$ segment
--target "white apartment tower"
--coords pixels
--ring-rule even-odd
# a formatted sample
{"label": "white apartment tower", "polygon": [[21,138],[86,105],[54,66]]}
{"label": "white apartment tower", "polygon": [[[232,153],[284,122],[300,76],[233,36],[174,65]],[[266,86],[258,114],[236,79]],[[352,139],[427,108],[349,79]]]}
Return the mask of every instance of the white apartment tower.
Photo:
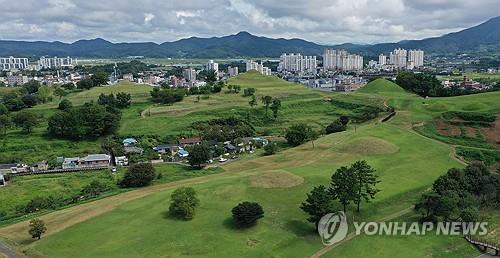
{"label": "white apartment tower", "polygon": [[28,58],[17,58],[10,56],[12,57],[4,58],[0,58],[0,70],[9,70],[14,69],[23,70],[28,68],[29,64]]}
{"label": "white apartment tower", "polygon": [[387,56],[383,54],[381,54],[380,53],[379,58],[378,64],[382,66],[387,64]]}
{"label": "white apartment tower", "polygon": [[184,69],[183,73],[183,77],[184,77],[186,81],[191,82],[197,81],[196,80],[196,70],[192,68],[186,68],[188,69]]}
{"label": "white apartment tower", "polygon": [[77,65],[77,59],[75,58],[68,57],[64,58],[60,58],[56,57],[50,58],[44,57],[42,56],[38,62],[38,68],[41,69],[46,69],[67,68],[72,68]]}
{"label": "white apartment tower", "polygon": [[346,71],[357,70],[363,70],[363,58],[361,55],[351,54],[344,50],[325,49],[323,57],[323,65],[325,69],[330,70],[342,70]]}
{"label": "white apartment tower", "polygon": [[239,72],[238,71],[238,67],[228,67],[228,72],[230,77],[232,77],[237,76]]}
{"label": "white apartment tower", "polygon": [[207,65],[206,68],[208,70],[213,70],[217,73],[219,72],[218,65],[218,63],[216,63],[212,60],[210,60]]}
{"label": "white apartment tower", "polygon": [[251,60],[247,60],[246,63],[246,72],[248,72],[252,70],[258,71],[260,73],[264,75],[271,75],[271,69],[267,67],[263,66],[262,61],[260,64]]}
{"label": "white apartment tower", "polygon": [[406,68],[407,66],[407,51],[404,49],[399,48],[390,53],[390,63],[397,67],[398,68]]}
{"label": "white apartment tower", "polygon": [[317,61],[316,56],[303,56],[300,54],[285,54],[280,55],[280,62],[278,68],[279,71],[298,72],[314,72],[317,67]]}
{"label": "white apartment tower", "polygon": [[408,60],[409,62],[413,62],[413,66],[415,67],[419,67],[423,66],[424,58],[424,51],[420,50],[409,50],[408,53]]}

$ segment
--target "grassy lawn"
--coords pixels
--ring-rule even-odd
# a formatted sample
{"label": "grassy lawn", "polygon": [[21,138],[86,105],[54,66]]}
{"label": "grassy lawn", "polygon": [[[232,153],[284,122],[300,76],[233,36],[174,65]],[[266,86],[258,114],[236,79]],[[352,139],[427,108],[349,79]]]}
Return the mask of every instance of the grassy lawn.
{"label": "grassy lawn", "polygon": [[[113,176],[109,170],[102,170],[90,172],[82,172],[55,174],[13,177],[7,186],[0,188],[0,210],[12,214],[17,206],[26,204],[32,199],[37,197],[60,196],[64,198],[69,198],[78,194],[83,187],[96,179],[113,187],[109,194],[122,192],[126,189],[118,189],[116,184],[127,168],[119,167],[118,169],[117,176]],[[155,168],[157,175],[162,175],[153,181],[153,184],[162,184],[175,181],[218,173],[224,171],[220,168],[215,168],[198,171],[186,166],[167,164],[156,164]]]}
{"label": "grassy lawn", "polygon": [[[455,159],[448,144],[424,137],[412,130],[415,125],[431,121],[446,111],[465,111],[472,108],[482,112],[498,112],[498,93],[488,93],[461,97],[424,99],[408,93],[381,79],[358,93],[347,94],[314,92],[306,88],[274,78],[251,74],[242,74],[229,83],[256,88],[258,96],[268,95],[281,97],[283,107],[278,120],[255,125],[259,131],[272,127],[273,134],[280,134],[288,124],[303,120],[318,128],[328,123],[341,114],[352,114],[352,110],[324,101],[326,97],[345,102],[381,105],[385,101],[396,108],[398,114],[387,123],[371,122],[341,133],[321,137],[312,144],[308,143],[270,156],[251,158],[223,165],[224,172],[210,171],[203,177],[189,178],[193,174],[184,170],[176,182],[161,181],[151,186],[41,216],[48,226],[48,234],[39,241],[28,239],[26,222],[0,228],[0,236],[30,257],[159,257],[308,257],[323,247],[313,225],[305,220],[306,216],[298,207],[313,186],[321,184],[327,185],[334,170],[341,166],[363,159],[376,168],[381,180],[379,187],[381,191],[373,202],[363,205],[360,213],[349,210],[348,215],[357,221],[378,220],[412,207],[422,191],[430,187],[433,181],[452,167],[463,167],[462,163]],[[253,110],[247,105],[248,99],[236,94],[220,93],[196,104],[191,97],[171,106],[153,106],[146,102],[136,103],[126,111],[120,134],[130,134],[183,132],[192,121],[232,115],[239,116],[247,115],[257,123],[264,111],[261,105]],[[479,253],[459,237],[411,236],[359,236],[327,253],[325,257],[472,257]],[[187,185],[195,188],[201,201],[193,221],[180,221],[169,217],[167,213],[170,193],[178,187]],[[265,216],[255,227],[245,230],[236,229],[230,217],[230,209],[244,200],[260,202],[265,211]],[[149,110],[145,117],[140,110]]]}

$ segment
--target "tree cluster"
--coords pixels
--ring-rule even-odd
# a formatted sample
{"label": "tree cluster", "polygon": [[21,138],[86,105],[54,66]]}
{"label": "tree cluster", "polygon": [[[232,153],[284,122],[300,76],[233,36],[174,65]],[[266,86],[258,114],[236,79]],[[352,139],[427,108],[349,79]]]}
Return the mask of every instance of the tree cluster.
{"label": "tree cluster", "polygon": [[128,93],[122,92],[118,92],[120,93],[117,93],[116,97],[112,94],[107,95],[103,93],[99,96],[97,103],[104,106],[114,109],[121,109],[129,107],[131,103],[131,95]]}
{"label": "tree cluster", "polygon": [[57,113],[49,118],[47,131],[49,136],[56,138],[65,138],[74,140],[88,138],[94,138],[114,133],[118,129],[121,116],[120,112],[110,112],[104,106],[91,102],[79,107],[74,107]]}
{"label": "tree cluster", "polygon": [[415,206],[415,209],[420,212],[422,221],[429,221],[433,222],[441,220],[448,221],[456,221],[473,222],[477,220],[479,216],[479,209],[490,206],[496,207],[500,201],[500,175],[491,173],[487,167],[481,163],[472,163],[463,169],[453,168],[449,170],[446,174],[439,177],[433,184],[432,190],[424,194]]}
{"label": "tree cluster", "polygon": [[91,78],[81,80],[77,82],[77,88],[80,89],[89,89],[107,84],[109,75],[105,72],[97,72],[90,77]]}
{"label": "tree cluster", "polygon": [[327,126],[325,129],[326,134],[328,134],[345,131],[347,129],[347,125],[349,121],[349,118],[346,116],[342,116]]}
{"label": "tree cluster", "polygon": [[255,135],[255,130],[253,126],[247,122],[243,120],[233,117],[227,118],[222,118],[205,121],[194,122],[191,127],[199,132],[202,138],[208,140],[214,140],[220,142],[228,141],[233,140],[237,138],[248,137]]}
{"label": "tree cluster", "polygon": [[305,124],[301,123],[299,124],[295,124],[290,127],[286,130],[285,137],[285,138],[290,145],[295,146],[301,145],[307,141],[312,139],[314,135],[314,133],[311,127],[310,127]]}
{"label": "tree cluster", "polygon": [[163,104],[170,104],[181,101],[183,100],[185,95],[186,95],[186,91],[184,89],[180,89],[162,88],[163,89],[157,88],[155,88],[150,92],[153,102]]}
{"label": "tree cluster", "polygon": [[121,187],[141,187],[149,185],[156,177],[156,173],[154,168],[152,164],[148,162],[149,163],[141,163],[133,164],[129,166],[128,170],[124,175],[122,179],[119,183]]}
{"label": "tree cluster", "polygon": [[379,191],[376,186],[379,182],[375,169],[370,166],[366,161],[357,161],[348,167],[344,166],[337,169],[333,174],[331,178],[329,189],[322,185],[313,188],[311,192],[307,194],[307,199],[301,204],[300,208],[309,215],[308,221],[312,222],[317,224],[323,215],[336,211],[336,200],[343,206],[344,213],[351,203],[356,204],[358,213],[362,202],[368,202],[373,199]]}

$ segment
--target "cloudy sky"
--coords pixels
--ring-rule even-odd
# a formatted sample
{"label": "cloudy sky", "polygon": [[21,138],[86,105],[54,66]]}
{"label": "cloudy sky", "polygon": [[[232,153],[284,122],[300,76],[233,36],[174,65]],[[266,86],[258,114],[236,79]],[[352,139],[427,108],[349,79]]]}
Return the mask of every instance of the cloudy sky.
{"label": "cloudy sky", "polygon": [[71,42],[80,39],[87,39],[100,37],[115,42],[138,42],[151,41],[159,43],[193,36],[204,37],[221,36],[244,31],[263,36],[291,38],[297,37],[323,44],[329,44],[349,42],[362,43],[392,42],[407,39],[419,39],[455,31],[478,24],[492,17],[500,15],[500,0],[283,0],[279,1],[267,0],[144,0],[140,1],[124,0],[0,0],[1,19],[0,28],[0,39],[21,40],[41,40]]}

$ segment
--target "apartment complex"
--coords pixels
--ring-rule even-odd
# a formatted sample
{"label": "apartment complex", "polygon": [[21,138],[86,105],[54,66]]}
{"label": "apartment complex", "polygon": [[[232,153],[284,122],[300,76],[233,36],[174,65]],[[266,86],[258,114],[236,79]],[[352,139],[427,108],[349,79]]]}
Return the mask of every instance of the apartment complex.
{"label": "apartment complex", "polygon": [[251,60],[247,60],[246,63],[246,71],[256,70],[257,71],[264,75],[271,75],[271,69],[267,67],[263,66],[262,61],[260,64],[256,62]]}
{"label": "apartment complex", "polygon": [[0,70],[10,70],[14,69],[23,70],[28,68],[29,64],[28,58],[16,58],[11,56],[11,57],[4,58],[0,58]]}
{"label": "apartment complex", "polygon": [[344,50],[325,49],[323,57],[323,65],[325,69],[330,70],[341,70],[346,71],[359,70],[363,70],[363,58],[361,55],[351,54]]}
{"label": "apartment complex", "polygon": [[399,69],[408,69],[410,70],[419,67],[423,66],[424,62],[424,51],[420,50],[410,50],[408,51],[404,49],[399,48],[394,50],[390,53],[388,57],[384,54],[380,54],[379,57],[378,65],[382,67],[388,65],[394,68]]}
{"label": "apartment complex", "polygon": [[206,68],[208,70],[213,70],[217,73],[219,72],[218,65],[218,63],[217,63],[212,60],[211,60],[207,63]]}
{"label": "apartment complex", "polygon": [[317,68],[317,61],[316,56],[303,56],[300,54],[285,54],[280,55],[280,62],[278,67],[278,71],[295,72],[315,72]]}
{"label": "apartment complex", "polygon": [[228,73],[230,77],[233,77],[238,75],[239,74],[238,67],[228,67]]}
{"label": "apartment complex", "polygon": [[68,68],[72,68],[78,64],[76,63],[78,63],[76,58],[72,58],[68,56],[69,57],[63,58],[54,57],[50,58],[46,57],[41,57],[38,62],[38,69],[47,69]]}
{"label": "apartment complex", "polygon": [[184,69],[183,73],[183,77],[184,77],[186,81],[191,82],[197,81],[196,80],[196,70],[192,68],[186,68],[188,69]]}

